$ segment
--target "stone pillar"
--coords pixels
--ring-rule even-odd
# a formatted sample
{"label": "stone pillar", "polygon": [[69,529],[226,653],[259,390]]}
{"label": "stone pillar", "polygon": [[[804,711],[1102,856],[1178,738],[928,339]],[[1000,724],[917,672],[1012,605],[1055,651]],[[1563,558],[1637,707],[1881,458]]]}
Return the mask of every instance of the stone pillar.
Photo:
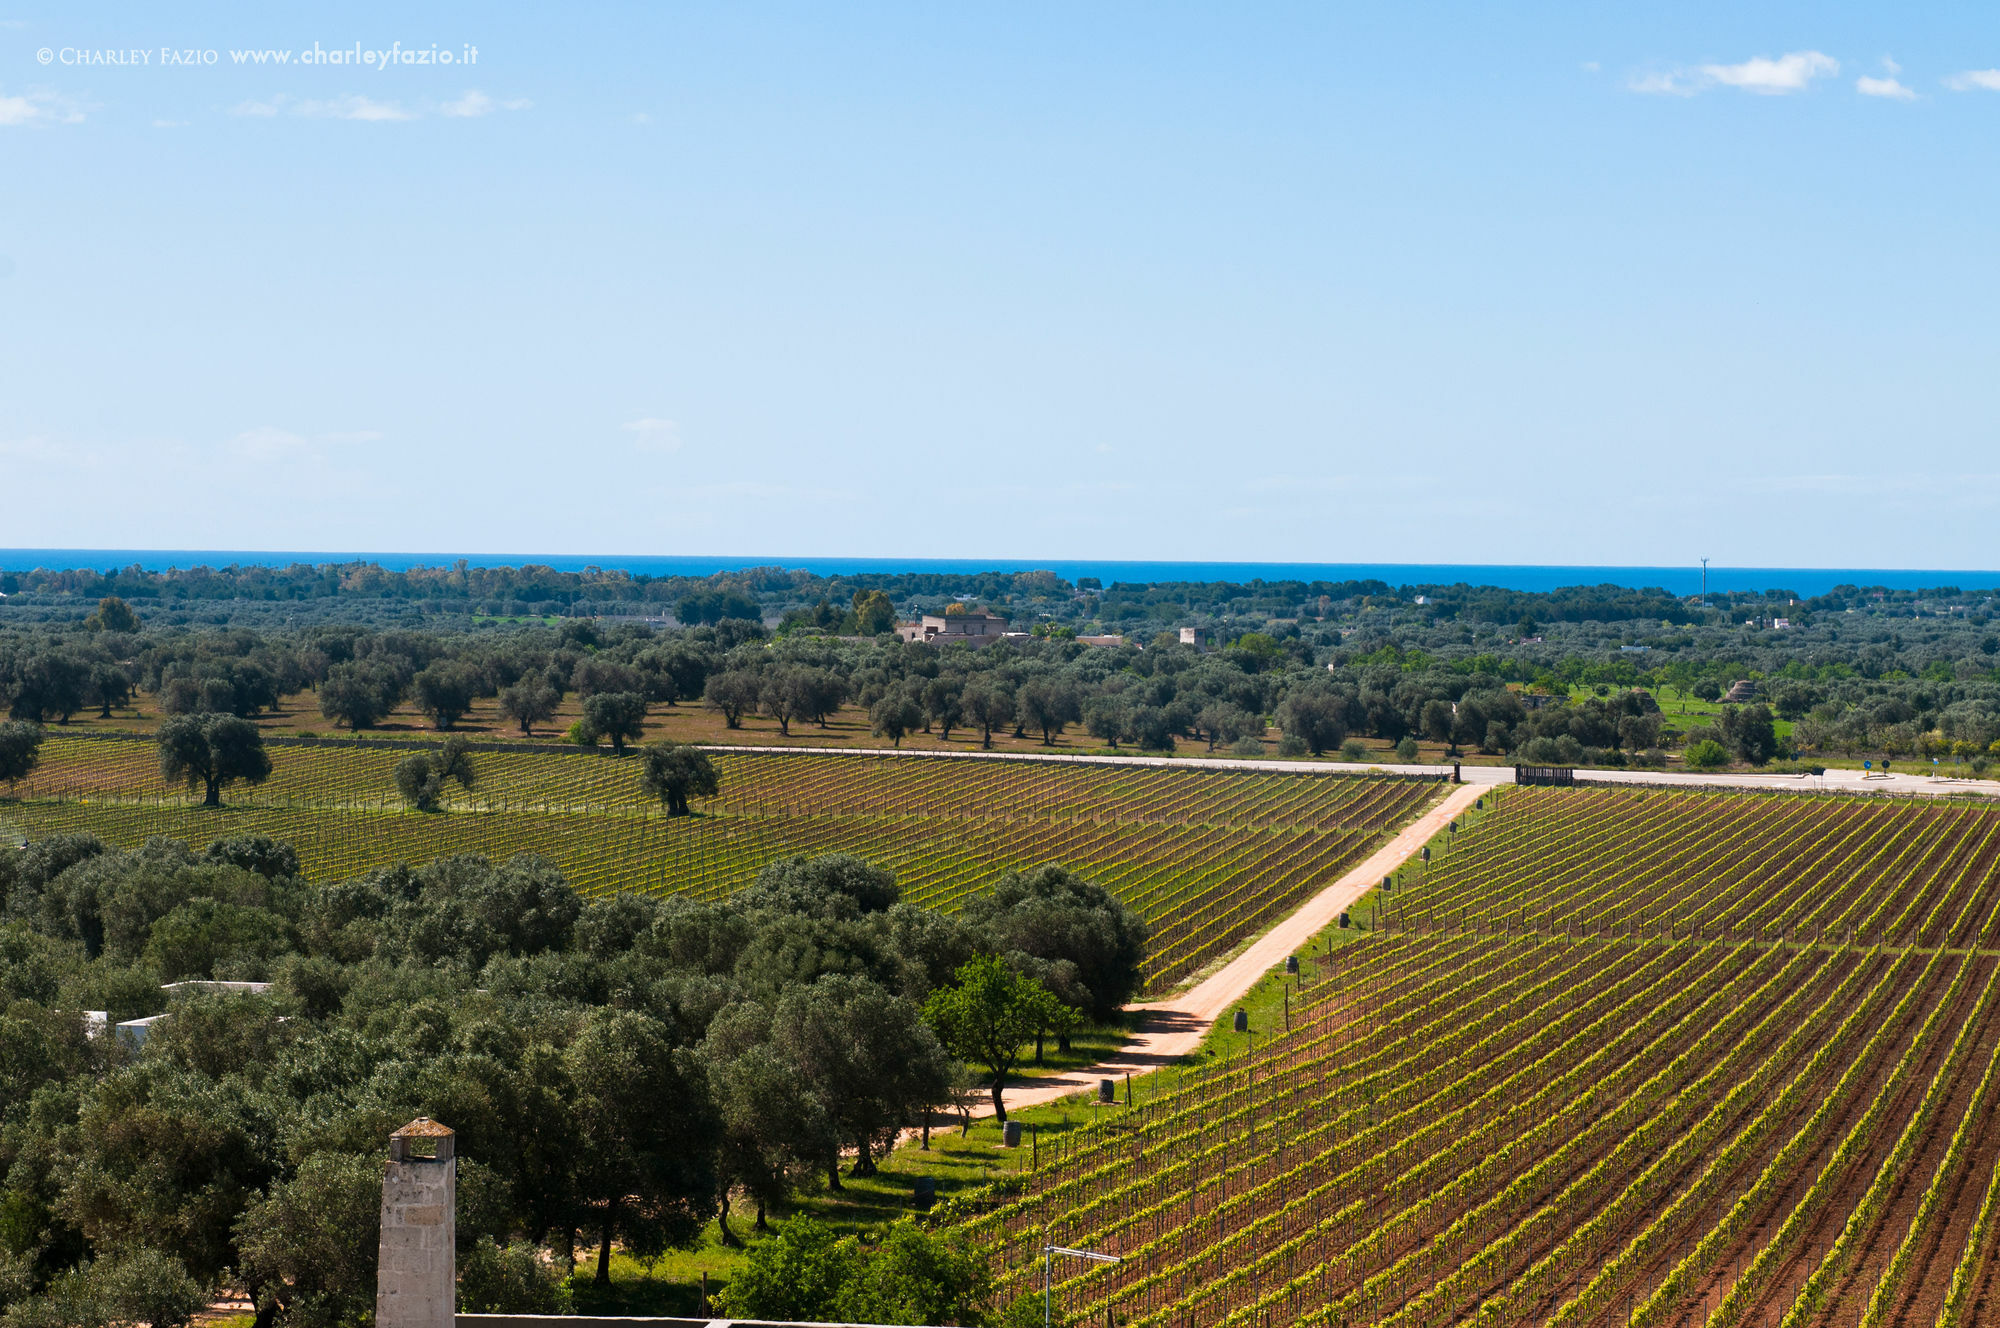
{"label": "stone pillar", "polygon": [[453,1328],[455,1309],[455,1193],[456,1167],[453,1131],[427,1118],[420,1118],[390,1135],[390,1158],[384,1172],[375,1328]]}

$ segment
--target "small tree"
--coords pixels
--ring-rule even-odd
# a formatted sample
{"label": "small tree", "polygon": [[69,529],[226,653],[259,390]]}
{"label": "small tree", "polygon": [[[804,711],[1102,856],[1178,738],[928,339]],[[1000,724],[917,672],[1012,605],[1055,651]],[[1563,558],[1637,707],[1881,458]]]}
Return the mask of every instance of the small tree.
{"label": "small tree", "polygon": [[690,815],[689,797],[694,796],[713,797],[719,792],[719,778],[707,754],[697,747],[670,742],[659,742],[647,746],[642,753],[641,784],[646,793],[664,804],[670,817]]}
{"label": "small tree", "polygon": [[742,715],[756,708],[762,688],[761,681],[755,673],[745,670],[731,670],[708,677],[704,692],[704,701],[707,707],[722,714],[727,728],[734,729],[739,728]]}
{"label": "small tree", "polygon": [[1338,747],[1347,736],[1343,702],[1328,692],[1307,689],[1294,692],[1279,707],[1276,720],[1286,736],[1299,738],[1314,757]]}
{"label": "small tree", "polygon": [[318,688],[320,710],[323,716],[348,725],[351,731],[371,727],[392,711],[400,699],[400,689],[393,676],[352,663],[333,665]]}
{"label": "small tree", "polygon": [[141,620],[125,601],[115,596],[101,598],[96,612],[85,623],[86,628],[129,634],[138,632],[141,628]]}
{"label": "small tree", "polygon": [[375,1254],[379,1230],[381,1166],[373,1157],[322,1151],[307,1157],[290,1180],[273,1183],[265,1195],[250,1199],[236,1225],[242,1276],[260,1310],[310,1309],[331,1322],[357,1321],[373,1307],[376,1284]]}
{"label": "small tree", "polygon": [[410,806],[425,813],[439,810],[447,781],[455,780],[468,791],[474,786],[476,777],[468,743],[464,738],[454,735],[433,751],[412,754],[396,765],[395,780],[398,788]]}
{"label": "small tree", "polygon": [[556,711],[560,698],[554,687],[535,679],[524,679],[518,683],[501,691],[498,700],[499,711],[502,716],[516,723],[524,736],[532,737],[532,725],[552,719]]}
{"label": "small tree", "polygon": [[990,1089],[997,1119],[1004,1124],[1007,1118],[1003,1097],[1004,1078],[1040,1032],[1066,1022],[1060,1002],[1037,980],[1012,972],[994,955],[979,955],[956,970],[954,985],[934,990],[924,1003],[923,1016],[947,1049],[961,1060],[984,1067],[990,1076]]}
{"label": "small tree", "polygon": [[579,740],[593,746],[601,738],[609,737],[617,754],[623,756],[627,742],[638,740],[642,736],[648,705],[644,695],[636,693],[600,693],[587,698],[583,704],[583,716],[577,731]]}
{"label": "small tree", "polygon": [[1072,684],[1050,680],[1043,680],[1027,684],[1016,693],[1015,714],[1018,723],[1041,730],[1043,745],[1052,745],[1068,724],[1076,722],[1081,718],[1081,699],[1077,688]]}
{"label": "small tree", "polygon": [[1005,687],[983,679],[969,683],[961,695],[960,702],[966,722],[981,731],[981,747],[990,749],[993,731],[1006,728],[1014,720],[1015,708],[1013,694]]}
{"label": "small tree", "polygon": [[1685,754],[1688,765],[1698,769],[1714,769],[1726,764],[1729,758],[1728,752],[1721,743],[1713,739],[1702,739],[1689,746]]}
{"label": "small tree", "polygon": [[764,679],[760,692],[760,704],[764,713],[777,721],[781,733],[789,737],[789,724],[794,715],[800,713],[802,696],[796,669],[782,668],[774,671]]}
{"label": "small tree", "polygon": [[25,721],[0,722],[0,780],[4,780],[11,790],[14,784],[31,773],[38,766],[43,735],[40,725]]}
{"label": "small tree", "polygon": [[207,712],[170,717],[159,728],[158,743],[162,776],[170,782],[184,782],[187,787],[205,786],[204,806],[221,807],[221,789],[235,782],[262,783],[272,770],[259,730],[249,721],[235,716]]}
{"label": "small tree", "polygon": [[436,728],[449,731],[470,708],[479,688],[479,676],[468,666],[462,663],[438,662],[415,675],[412,686],[416,702],[420,710],[431,718]]}
{"label": "small tree", "polygon": [[871,732],[876,735],[890,738],[895,746],[899,747],[902,738],[921,723],[922,711],[907,695],[899,691],[892,691],[879,698],[870,709]]}

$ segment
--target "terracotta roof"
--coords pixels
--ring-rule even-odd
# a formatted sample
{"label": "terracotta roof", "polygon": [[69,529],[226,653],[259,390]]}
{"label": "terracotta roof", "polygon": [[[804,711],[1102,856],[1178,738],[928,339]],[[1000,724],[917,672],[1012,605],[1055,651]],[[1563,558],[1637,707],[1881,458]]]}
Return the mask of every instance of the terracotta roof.
{"label": "terracotta roof", "polygon": [[453,1130],[429,1118],[421,1117],[392,1133],[391,1138],[401,1137],[405,1138],[418,1137],[445,1138],[455,1137]]}

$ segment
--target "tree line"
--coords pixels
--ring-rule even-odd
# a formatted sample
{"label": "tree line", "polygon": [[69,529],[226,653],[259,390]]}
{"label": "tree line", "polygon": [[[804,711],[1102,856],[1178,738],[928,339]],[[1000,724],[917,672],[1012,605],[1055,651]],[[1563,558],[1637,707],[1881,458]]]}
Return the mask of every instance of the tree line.
{"label": "tree line", "polygon": [[[545,859],[452,857],[329,883],[306,881],[289,846],[264,837],[221,838],[201,851],[164,839],[124,852],[78,834],[0,850],[0,1285],[8,1326],[182,1320],[221,1284],[246,1289],[264,1326],[348,1323],[372,1305],[381,1159],[388,1131],[421,1114],[458,1131],[462,1305],[470,1309],[537,1311],[560,1302],[560,1277],[574,1262],[604,1279],[613,1242],[643,1258],[692,1242],[712,1220],[730,1241],[795,1197],[872,1171],[899,1131],[962,1115],[1041,1040],[1113,1016],[1138,988],[1146,931],[1108,892],[1057,867],[1005,875],[959,916],[904,903],[892,874],[848,856],[773,861],[747,889],[723,901],[629,895],[587,904]],[[863,1253],[848,1249],[854,1285],[881,1307],[923,1290],[892,1274],[899,1258],[951,1262],[951,1250],[906,1246],[865,1276]],[[271,981],[265,995],[170,995],[161,984],[211,979]],[[83,1010],[103,1010],[113,1024],[165,1012],[141,1044],[86,1028]],[[960,1322],[986,1313],[975,1264],[961,1258]]]}

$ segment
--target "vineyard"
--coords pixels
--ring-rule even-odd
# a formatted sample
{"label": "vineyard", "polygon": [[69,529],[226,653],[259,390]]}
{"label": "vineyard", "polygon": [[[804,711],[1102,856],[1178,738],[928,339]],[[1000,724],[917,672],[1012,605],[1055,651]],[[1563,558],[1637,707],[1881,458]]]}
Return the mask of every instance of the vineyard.
{"label": "vineyard", "polygon": [[1107,1110],[958,1222],[992,1257],[1008,1294],[1039,1292],[1046,1243],[1122,1255],[1114,1265],[1056,1263],[1056,1295],[1068,1322],[1152,1325],[1640,1325],[1644,1328],[1833,1328],[2000,1323],[2000,870],[2000,811],[1899,802],[1600,790],[1517,790],[1448,836],[1381,901],[1382,928],[1307,962],[1291,997],[1289,1028],[1254,1030],[1226,1060],[1154,1077],[1134,1107]]}
{"label": "vineyard", "polygon": [[948,759],[722,754],[716,757],[723,795],[698,805],[696,817],[669,819],[639,789],[636,762],[562,753],[480,752],[477,785],[444,814],[408,812],[394,793],[392,773],[401,751],[332,746],[272,748],[273,778],[257,788],[232,790],[224,810],[202,809],[179,790],[163,790],[150,743],[50,739],[40,768],[0,810],[0,823],[29,838],[84,829],[126,846],[160,834],[200,844],[226,833],[262,832],[293,843],[313,880],[338,880],[393,861],[422,861],[446,854],[539,852],[555,860],[576,887],[595,896],[629,889],[717,897],[742,887],[774,856],[846,851],[894,869],[908,900],[952,908],[1004,870],[1056,862],[1099,881],[1140,913],[1153,930],[1146,970],[1149,989],[1166,988],[1268,926],[1377,847],[1383,831],[1399,826],[1431,799],[1436,785],[1409,780],[1251,773],[1181,768]]}

